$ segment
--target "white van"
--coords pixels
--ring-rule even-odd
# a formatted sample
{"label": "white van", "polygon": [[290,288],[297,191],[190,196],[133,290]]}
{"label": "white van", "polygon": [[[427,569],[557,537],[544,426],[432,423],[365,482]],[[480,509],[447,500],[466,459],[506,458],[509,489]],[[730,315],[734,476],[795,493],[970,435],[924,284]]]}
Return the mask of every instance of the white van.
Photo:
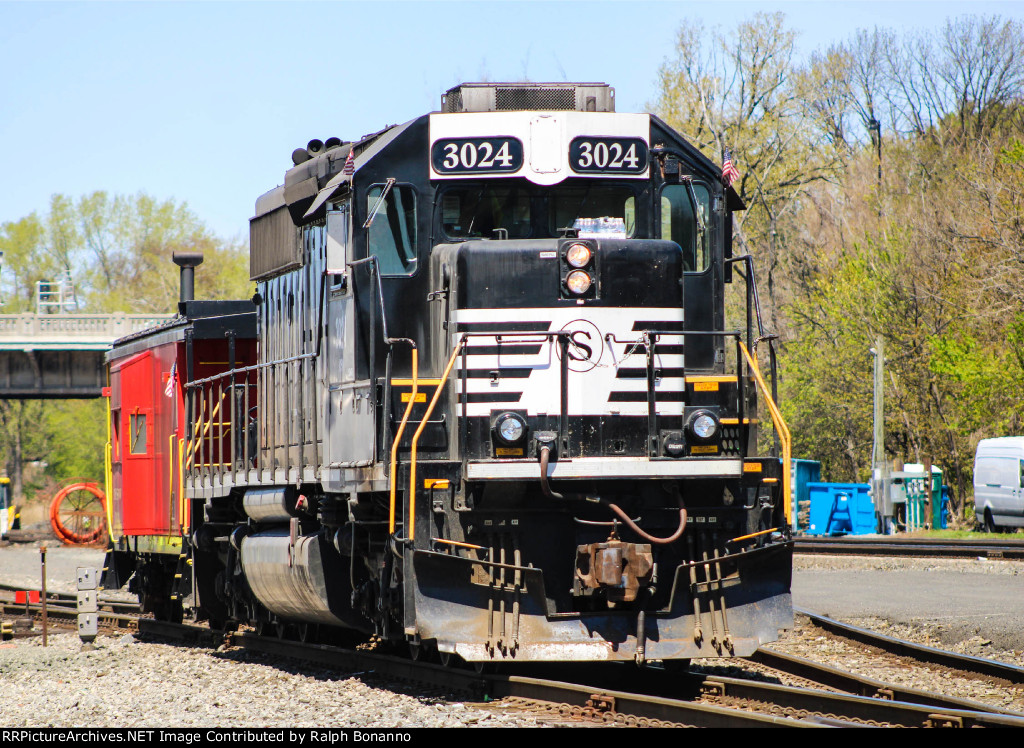
{"label": "white van", "polygon": [[988,532],[995,532],[1001,527],[1024,527],[1024,437],[1002,437],[980,440],[974,464],[974,488],[976,519]]}

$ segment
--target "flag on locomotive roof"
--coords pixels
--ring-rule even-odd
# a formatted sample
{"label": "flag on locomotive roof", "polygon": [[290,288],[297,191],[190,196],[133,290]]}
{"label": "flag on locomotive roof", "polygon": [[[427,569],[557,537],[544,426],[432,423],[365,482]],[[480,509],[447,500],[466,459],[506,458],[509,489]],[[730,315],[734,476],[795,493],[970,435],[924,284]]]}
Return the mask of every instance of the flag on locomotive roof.
{"label": "flag on locomotive roof", "polygon": [[733,164],[730,151],[727,147],[724,152],[724,161],[722,171],[722,178],[726,185],[729,186],[741,176]]}
{"label": "flag on locomotive roof", "polygon": [[342,173],[348,176],[352,176],[354,173],[354,145],[350,150],[343,167]]}
{"label": "flag on locomotive roof", "polygon": [[168,375],[167,383],[164,390],[165,397],[171,397],[173,396],[176,373],[176,362],[174,362]]}

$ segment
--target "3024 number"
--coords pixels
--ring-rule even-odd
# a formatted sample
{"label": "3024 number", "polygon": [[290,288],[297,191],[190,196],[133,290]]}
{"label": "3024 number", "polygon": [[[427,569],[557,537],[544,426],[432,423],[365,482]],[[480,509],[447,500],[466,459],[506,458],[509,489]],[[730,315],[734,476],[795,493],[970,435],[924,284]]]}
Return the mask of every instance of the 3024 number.
{"label": "3024 number", "polygon": [[641,173],[647,168],[648,150],[645,142],[637,138],[611,138],[581,137],[573,140],[570,145],[570,164],[575,172],[606,172]]}
{"label": "3024 number", "polygon": [[438,140],[433,144],[431,156],[434,170],[441,174],[491,172],[516,172],[523,166],[523,150],[521,142],[514,138],[472,138],[466,139]]}

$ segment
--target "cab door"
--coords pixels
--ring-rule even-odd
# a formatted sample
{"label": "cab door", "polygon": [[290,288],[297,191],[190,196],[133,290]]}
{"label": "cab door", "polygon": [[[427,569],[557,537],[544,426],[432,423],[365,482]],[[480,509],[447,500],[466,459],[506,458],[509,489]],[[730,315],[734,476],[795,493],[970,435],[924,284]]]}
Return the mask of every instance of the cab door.
{"label": "cab door", "polygon": [[327,324],[326,345],[328,396],[325,461],[329,469],[351,466],[355,463],[369,464],[374,458],[374,416],[370,381],[357,381],[355,361],[356,330],[352,272],[348,265],[352,258],[350,206],[346,203],[327,213],[326,288]]}
{"label": "cab door", "polygon": [[148,534],[167,530],[165,497],[159,495],[154,414],[156,384],[154,370],[157,363],[151,351],[146,351],[120,365],[121,406],[120,410],[119,447],[121,459],[121,488],[123,529],[126,534]]}

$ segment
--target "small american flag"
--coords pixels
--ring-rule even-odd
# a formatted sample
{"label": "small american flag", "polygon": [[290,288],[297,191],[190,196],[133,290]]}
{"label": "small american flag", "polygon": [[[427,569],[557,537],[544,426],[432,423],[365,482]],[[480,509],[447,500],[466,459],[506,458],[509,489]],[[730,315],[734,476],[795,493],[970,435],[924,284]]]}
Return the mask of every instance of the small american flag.
{"label": "small american flag", "polygon": [[724,154],[724,161],[722,171],[722,178],[726,185],[729,186],[741,176],[733,164],[731,156],[731,152],[729,149],[725,149]]}
{"label": "small american flag", "polygon": [[174,362],[168,376],[167,383],[164,390],[165,397],[172,397],[174,393],[175,380],[176,376],[176,362]]}
{"label": "small american flag", "polygon": [[352,176],[354,173],[354,146],[349,152],[343,167],[342,173],[347,176]]}

